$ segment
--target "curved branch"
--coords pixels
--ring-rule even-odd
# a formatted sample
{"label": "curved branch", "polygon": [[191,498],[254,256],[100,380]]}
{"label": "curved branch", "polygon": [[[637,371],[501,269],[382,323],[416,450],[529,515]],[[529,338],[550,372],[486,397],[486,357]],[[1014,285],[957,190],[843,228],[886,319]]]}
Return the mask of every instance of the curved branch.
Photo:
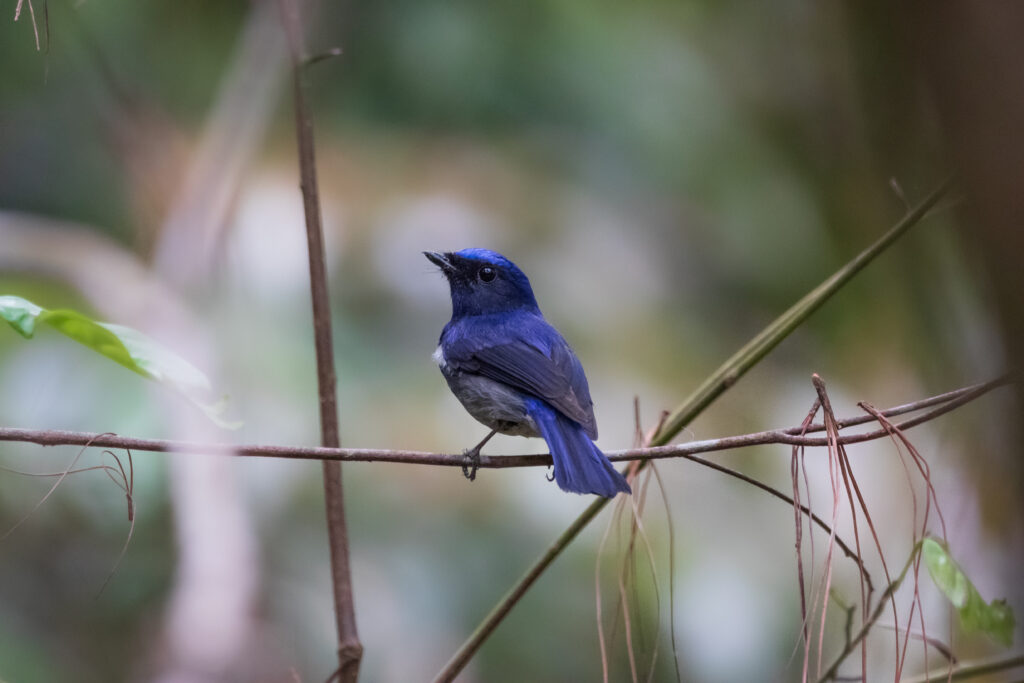
{"label": "curved branch", "polygon": [[[72,445],[89,445],[105,448],[129,448],[136,451],[173,452],[349,462],[383,462],[458,467],[463,465],[465,457],[460,454],[447,454],[417,451],[355,448],[304,447],[269,445],[235,445],[220,443],[202,443],[129,437],[85,432],[0,428],[0,441],[33,443],[45,446]],[[800,436],[801,426],[786,428],[674,445],[605,452],[612,461],[652,460],[678,457],[687,458],[695,454],[729,450],[759,445],[781,444],[823,448],[829,443],[825,437]],[[1009,374],[993,380],[880,411],[883,416],[892,417],[922,410],[926,411],[896,424],[897,429],[905,430],[933,419],[1014,380]],[[479,467],[484,468],[498,468],[548,466],[552,464],[550,455],[544,454],[481,456]],[[845,445],[885,438],[889,435],[884,428],[867,432],[841,436],[837,443]],[[876,418],[861,415],[836,421],[841,429],[863,424]],[[820,431],[824,426],[812,425],[807,431]]]}

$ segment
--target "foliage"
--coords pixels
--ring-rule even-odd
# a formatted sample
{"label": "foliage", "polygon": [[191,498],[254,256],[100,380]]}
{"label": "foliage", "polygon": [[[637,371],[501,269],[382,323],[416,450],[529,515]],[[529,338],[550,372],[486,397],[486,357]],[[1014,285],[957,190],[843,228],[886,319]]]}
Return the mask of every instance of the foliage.
{"label": "foliage", "polygon": [[210,382],[205,374],[183,358],[137,330],[117,324],[98,322],[78,312],[68,309],[47,310],[19,296],[3,295],[0,299],[0,317],[26,339],[32,339],[39,324],[45,324],[86,347],[147,378],[162,384],[176,391],[202,410],[209,418],[222,427],[232,429],[239,427],[241,423],[224,421],[221,417],[225,406],[224,400],[213,404],[204,399],[212,390]]}
{"label": "foliage", "polygon": [[957,610],[964,630],[968,632],[982,632],[1009,647],[1012,643],[1015,620],[1012,609],[1001,598],[987,603],[960,567],[951,557],[947,544],[930,536],[923,541],[922,553],[931,576],[934,582]]}

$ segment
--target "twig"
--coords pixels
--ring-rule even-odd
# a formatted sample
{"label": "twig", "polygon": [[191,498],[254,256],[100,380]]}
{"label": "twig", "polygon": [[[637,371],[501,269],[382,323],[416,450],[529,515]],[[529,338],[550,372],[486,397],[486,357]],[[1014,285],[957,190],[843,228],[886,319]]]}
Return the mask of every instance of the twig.
{"label": "twig", "polygon": [[[792,483],[795,531],[794,546],[796,555],[797,577],[800,598],[801,630],[801,637],[798,641],[797,648],[803,643],[803,654],[801,682],[806,683],[810,657],[810,642],[806,586],[804,574],[802,545],[803,535],[803,521],[800,515],[802,505],[800,501],[800,476],[801,470],[806,478],[805,459],[805,449],[794,445],[791,451],[791,479]],[[820,400],[816,399],[801,425],[803,429],[800,435],[804,436],[806,432],[820,408]],[[811,569],[811,582],[813,586],[814,549],[813,534],[809,534]],[[810,513],[811,498],[809,484],[805,483],[808,494],[808,504],[807,513]]]}
{"label": "twig", "polygon": [[668,531],[669,575],[669,614],[670,640],[672,648],[673,661],[676,683],[682,683],[675,625],[675,534],[672,514],[666,489],[662,480],[656,464],[651,464],[650,468],[656,479],[665,509]]}
{"label": "twig", "polygon": [[27,515],[23,517],[0,538],[1,542],[29,518],[50,497],[65,478],[71,475],[93,471],[102,471],[117,486],[125,493],[129,528],[125,541],[111,570],[96,594],[95,599],[99,598],[113,577],[126,553],[133,536],[135,524],[134,481],[134,470],[131,452],[127,450],[128,469],[126,470],[120,458],[113,451],[104,450],[102,455],[110,455],[117,464],[116,468],[110,465],[104,464],[79,468],[73,468],[75,464],[89,447],[83,447],[75,456],[67,468],[57,472],[31,472],[0,466],[0,471],[31,477],[56,478],[56,482],[45,495]]}
{"label": "twig", "polygon": [[952,667],[952,674],[949,668],[910,679],[903,683],[926,683],[931,681],[950,680],[966,680],[992,673],[1024,667],[1024,654],[1019,653],[1008,657],[974,662],[961,662],[956,666]]}
{"label": "twig", "polygon": [[[41,48],[38,27],[34,11],[32,0],[27,0],[27,4],[29,11],[34,34],[36,50],[39,51]],[[20,16],[22,8],[25,3],[25,0],[19,0],[15,8],[14,21],[17,22]],[[47,33],[48,31],[48,22],[47,24]]]}
{"label": "twig", "polygon": [[[909,629],[905,629],[907,638],[919,640],[930,646],[945,658],[950,664],[955,665],[959,663],[957,658],[953,652],[951,646],[945,643],[937,638],[929,636],[923,633],[914,632]],[[886,624],[877,624],[876,628],[888,630],[897,630],[895,626],[890,626]]]}
{"label": "twig", "polygon": [[[68,475],[76,472],[75,465],[87,449],[95,444],[95,440],[86,442],[70,462],[64,470],[57,475],[56,480],[46,493],[35,505],[29,512],[22,516],[19,520],[0,536],[0,541],[4,540],[12,534],[36,512],[48,499],[60,485]],[[99,439],[107,434],[99,434]]]}
{"label": "twig", "polygon": [[[463,455],[401,450],[286,446],[274,445],[234,445],[223,443],[204,443],[119,436],[109,433],[102,434],[59,430],[36,430],[0,427],[0,441],[33,443],[44,446],[85,445],[106,448],[130,448],[135,451],[209,454],[348,462],[380,462],[459,467],[465,463]],[[800,436],[803,426],[786,428],[667,446],[640,448],[605,452],[612,461],[649,460],[691,456],[695,454],[723,451],[759,445],[782,444],[811,447],[827,446],[827,438]],[[1008,375],[993,380],[880,411],[881,416],[892,417],[927,408],[934,409],[895,425],[900,429],[908,429],[946,413],[1012,381]],[[480,468],[502,468],[551,466],[550,454],[480,456]],[[874,431],[840,437],[839,443],[845,445],[889,437],[885,428]],[[840,428],[862,424],[877,419],[871,416],[859,415],[836,421]],[[812,425],[807,431],[818,429],[821,425]]]}
{"label": "twig", "polygon": [[[860,558],[864,555],[861,546],[856,503],[853,496],[855,491],[865,521],[868,526],[875,544],[887,581],[892,583],[875,527],[855,476],[845,448],[841,445],[836,445],[834,449],[850,509],[857,554]],[[838,428],[835,424],[835,415],[823,381],[816,372],[812,377],[812,381],[818,395],[826,425],[830,425],[829,433],[834,442],[838,440]],[[859,580],[862,614],[866,617],[871,595],[866,589],[863,573]],[[866,677],[867,663],[866,643],[861,644],[862,675]],[[831,574],[830,559],[826,559],[827,571]],[[822,615],[822,630],[825,625],[825,611]],[[894,620],[896,615],[895,601],[893,601]],[[897,649],[899,643],[897,634],[896,639]],[[831,555],[831,548],[829,548],[829,558]]]}
{"label": "twig", "polygon": [[105,450],[104,454],[110,455],[118,465],[116,470],[110,466],[102,466],[103,470],[111,480],[116,485],[124,491],[127,505],[127,517],[129,524],[129,529],[124,543],[112,568],[95,596],[97,600],[114,576],[127,551],[134,534],[135,524],[134,479],[134,467],[131,451],[127,450],[128,467],[127,472],[121,460],[113,451]]}
{"label": "twig", "polygon": [[306,57],[302,63],[302,67],[308,67],[321,62],[341,56],[343,52],[342,48],[338,47],[334,47],[312,56]]}
{"label": "twig", "polygon": [[704,409],[766,355],[791,332],[828,299],[831,294],[838,290],[910,228],[921,220],[942,197],[951,185],[952,179],[948,177],[920,203],[906,214],[903,218],[875,242],[805,296],[739,350],[715,373],[696,389],[686,401],[669,416],[662,434],[671,438],[687,425]]}
{"label": "twig", "polygon": [[[283,23],[288,42],[293,68],[293,91],[296,132],[307,239],[317,367],[322,446],[336,449],[340,444],[330,310],[328,296],[321,213],[315,159],[312,118],[306,99],[307,86],[304,67],[306,59],[302,27],[297,0],[279,0]],[[338,633],[339,680],[343,683],[353,683],[357,680],[363,649],[359,640],[355,618],[343,493],[341,463],[333,460],[323,460],[323,471],[335,614]]]}
{"label": "twig", "polygon": [[844,642],[849,643],[852,638],[852,631],[854,615],[856,610],[856,606],[845,602],[834,589],[829,592],[829,598],[836,603],[845,614],[844,625]]}
{"label": "twig", "polygon": [[[832,534],[832,528],[822,519],[803,504],[797,504],[793,498],[774,488],[740,472],[696,456],[682,456],[687,459],[738,479],[756,487],[788,503],[810,519],[827,534]],[[874,590],[871,578],[860,556],[843,541],[837,534],[834,541],[847,557],[853,560],[864,577],[870,590]]]}
{"label": "twig", "polygon": [[480,624],[434,679],[434,683],[450,682],[456,677],[479,647],[495,629],[512,608],[567,545],[600,511],[608,499],[598,498],[555,540],[538,560],[502,598]]}
{"label": "twig", "polygon": [[818,678],[818,683],[822,683],[836,677],[838,667],[846,658],[866,637],[875,623],[884,612],[888,602],[899,587],[920,551],[921,543],[919,542],[914,547],[901,573],[887,587],[879,599],[869,618],[864,621],[861,628],[853,638],[848,640],[840,654],[823,674]]}
{"label": "twig", "polygon": [[[913,444],[900,430],[874,408],[865,402],[859,402],[858,406],[877,419],[880,425],[888,431],[905,470],[912,494],[914,514],[913,538],[915,543],[926,536],[929,527],[928,522],[931,507],[934,505],[941,527],[942,539],[946,541],[946,525],[931,477],[929,465]],[[914,563],[914,592],[907,624],[907,636],[904,641],[902,651],[898,651],[897,658],[896,678],[900,679],[907,654],[915,608],[918,612],[923,639],[927,645],[928,640],[919,588],[919,578],[921,559],[919,554]],[[927,493],[923,518],[918,531],[917,522],[917,503],[910,471],[903,457],[901,444],[907,451],[917,468],[925,483]],[[924,645],[924,665],[928,667],[928,647]],[[896,623],[897,632],[896,643],[899,649],[898,623]]]}

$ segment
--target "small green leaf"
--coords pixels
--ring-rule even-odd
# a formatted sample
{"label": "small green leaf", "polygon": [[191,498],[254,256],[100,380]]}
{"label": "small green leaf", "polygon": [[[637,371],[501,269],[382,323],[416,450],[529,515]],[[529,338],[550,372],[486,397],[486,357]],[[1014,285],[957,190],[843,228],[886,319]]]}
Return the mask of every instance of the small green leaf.
{"label": "small green leaf", "polygon": [[930,537],[925,539],[922,545],[922,553],[930,574],[934,582],[958,610],[962,626],[966,632],[983,632],[1007,646],[1011,646],[1015,624],[1015,618],[1011,609],[1004,600],[997,600],[987,603],[974,586],[951,557],[945,544]]}
{"label": "small green leaf", "polygon": [[227,402],[223,399],[213,402],[208,399],[211,389],[207,376],[178,355],[137,330],[119,325],[97,322],[75,311],[65,309],[55,310],[44,309],[25,299],[14,296],[0,296],[0,316],[25,338],[32,338],[38,323],[44,323],[98,353],[143,376],[173,388],[202,410],[212,421],[224,428],[235,429],[241,426],[241,422],[229,422],[220,418]]}
{"label": "small green leaf", "polygon": [[83,315],[71,310],[62,309],[53,311],[43,310],[38,317],[38,322],[47,324],[72,339],[102,355],[138,373],[148,376],[133,359],[131,354],[116,334],[106,329],[102,325]]}
{"label": "small green leaf", "polygon": [[967,603],[969,594],[970,582],[949,555],[943,545],[931,537],[925,539],[922,545],[922,551],[927,566],[934,582],[956,608],[963,608]]}
{"label": "small green leaf", "polygon": [[12,296],[0,296],[0,316],[5,320],[20,334],[26,338],[31,338],[34,332],[36,320],[43,309],[20,297]]}
{"label": "small green leaf", "polygon": [[98,323],[97,325],[107,334],[115,338],[117,342],[129,355],[132,369],[152,379],[170,385],[185,394],[211,391],[210,383],[207,377],[195,367],[154,340],[134,329],[110,323]]}

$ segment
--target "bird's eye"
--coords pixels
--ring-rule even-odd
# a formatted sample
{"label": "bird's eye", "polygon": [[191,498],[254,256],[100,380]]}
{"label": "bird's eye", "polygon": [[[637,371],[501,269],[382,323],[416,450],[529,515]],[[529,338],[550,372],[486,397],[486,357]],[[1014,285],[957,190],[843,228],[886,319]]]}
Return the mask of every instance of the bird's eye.
{"label": "bird's eye", "polygon": [[495,269],[489,266],[483,266],[479,271],[478,275],[480,280],[486,283],[490,282],[494,280],[497,274]]}

